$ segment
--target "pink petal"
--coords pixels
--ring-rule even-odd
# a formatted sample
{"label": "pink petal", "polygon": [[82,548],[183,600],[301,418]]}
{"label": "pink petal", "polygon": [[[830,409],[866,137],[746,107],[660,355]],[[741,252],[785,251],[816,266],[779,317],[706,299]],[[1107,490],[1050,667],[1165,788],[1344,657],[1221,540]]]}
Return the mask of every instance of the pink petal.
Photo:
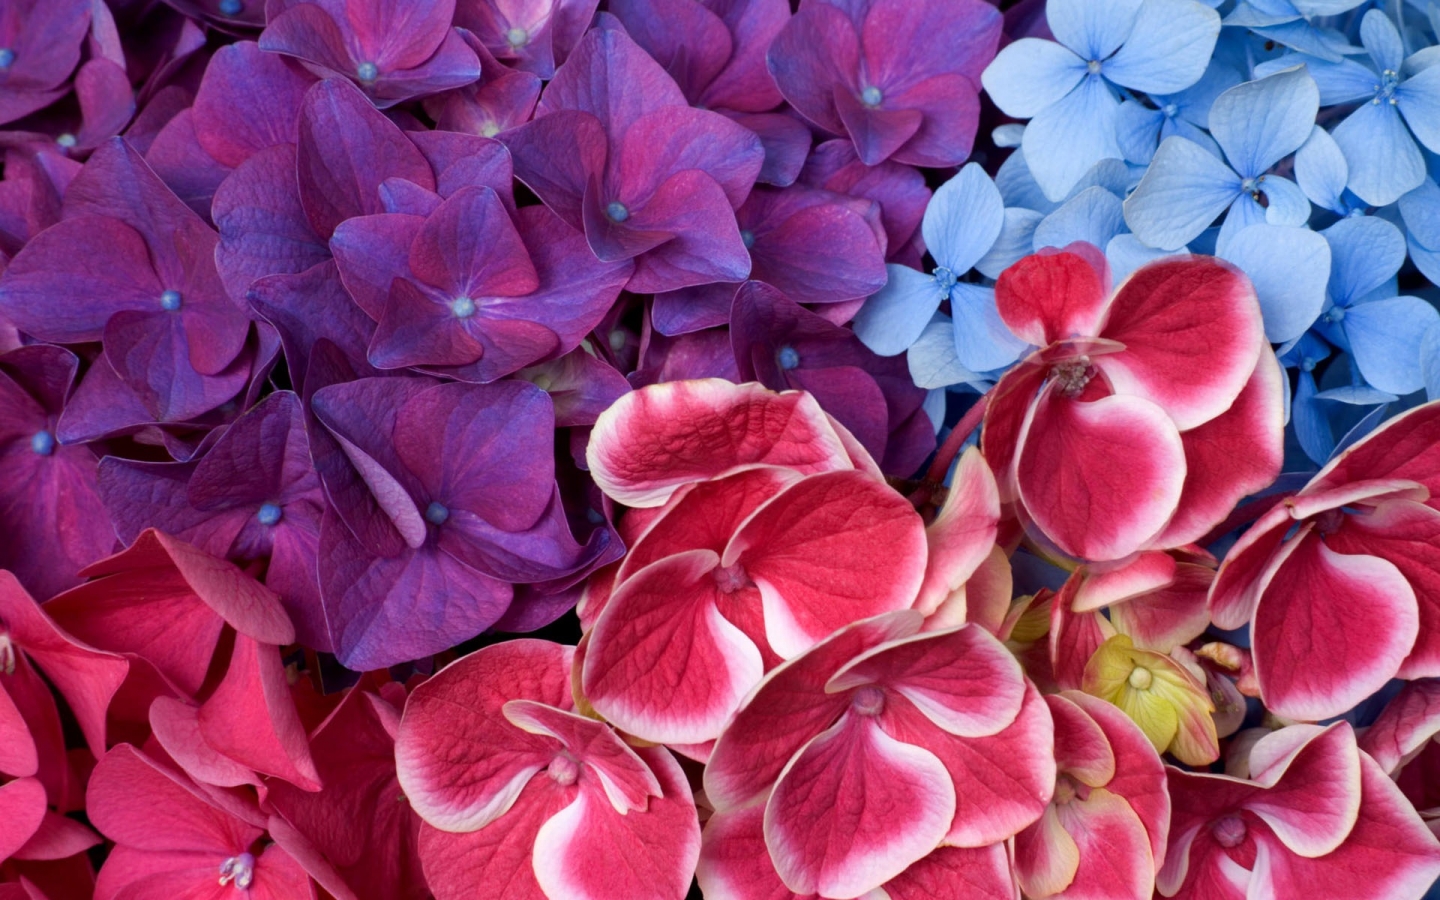
{"label": "pink petal", "polygon": [[1330,461],[1304,490],[1306,494],[1356,481],[1374,479],[1409,480],[1419,482],[1429,489],[1430,496],[1440,496],[1440,479],[1435,475],[1440,469],[1440,404],[1427,403],[1396,416]]}
{"label": "pink petal", "polygon": [[913,602],[924,575],[926,544],[922,520],[908,502],[890,487],[861,472],[852,470],[813,475],[789,487],[755,513],[734,537],[721,559],[722,566],[740,565],[759,588],[764,604],[766,631],[771,648],[782,657],[795,656],[843,625],[884,612],[906,608]]}
{"label": "pink petal", "polygon": [[1387,773],[1392,774],[1421,751],[1436,733],[1440,733],[1440,680],[1423,680],[1408,684],[1390,701],[1377,719],[1360,737],[1360,745]]}
{"label": "pink petal", "polygon": [[716,810],[730,810],[764,793],[777,780],[787,763],[813,736],[830,727],[850,702],[847,696],[825,694],[824,687],[828,680],[852,658],[887,641],[917,632],[921,622],[918,612],[900,611],[849,625],[822,641],[806,653],[788,661],[768,674],[716,743],[704,776],[706,797]]}
{"label": "pink petal", "polygon": [[198,782],[221,787],[234,787],[247,784],[260,785],[259,778],[253,770],[218,751],[209,744],[201,733],[198,708],[177,699],[162,696],[155,699],[150,708],[150,723],[155,738],[168,755],[189,775]]}
{"label": "pink petal", "polygon": [[554,739],[528,734],[503,719],[502,706],[512,699],[530,699],[561,709],[572,708],[569,671],[574,648],[524,638],[487,647],[455,662],[414,690],[408,699],[396,739],[397,776],[410,805],[429,823],[456,830],[476,830],[495,820],[512,806],[531,776],[547,766],[558,748]]}
{"label": "pink petal", "polygon": [[1256,674],[1266,706],[1291,719],[1314,720],[1339,715],[1382,687],[1395,674],[1413,646],[1420,626],[1414,591],[1394,564],[1375,556],[1338,554],[1313,532],[1296,537],[1294,551],[1270,572],[1251,629]]}
{"label": "pink petal", "polygon": [[1176,569],[1175,559],[1164,552],[1147,551],[1115,568],[1087,567],[1084,578],[1075,593],[1070,608],[1077,613],[1104,608],[1163,587],[1173,579]]}
{"label": "pink petal", "polygon": [[695,875],[703,896],[739,900],[792,900],[795,896],[782,882],[772,863],[765,843],[763,830],[765,802],[755,802],[735,810],[713,813],[704,825],[700,857]]}
{"label": "pink petal", "polygon": [[35,744],[28,725],[7,690],[0,686],[0,772],[13,777],[33,776],[38,772],[39,764]]}
{"label": "pink petal", "polygon": [[138,850],[210,852],[220,854],[216,862],[250,846],[263,832],[209,803],[195,787],[160,766],[128,744],[120,744],[99,761],[91,777],[85,805],[92,824],[113,841]]}
{"label": "pink petal", "polygon": [[719,556],[711,550],[692,550],[670,556],[643,569],[620,585],[594,626],[581,680],[585,694],[598,712],[624,730],[651,742],[700,743],[718,737],[732,714],[765,672],[759,651],[747,634],[722,616],[717,604],[723,589],[717,584]]}
{"label": "pink petal", "polygon": [[427,884],[438,900],[473,900],[477,885],[491,885],[496,900],[550,900],[536,881],[532,855],[537,833],[550,818],[570,804],[579,791],[576,786],[563,787],[548,777],[532,779],[523,786],[511,809],[489,827],[462,833],[447,833],[424,823],[420,829],[419,851]]}
{"label": "pink petal", "polygon": [[1019,662],[999,640],[982,628],[965,626],[955,630],[923,633],[883,644],[846,665],[827,682],[826,691],[846,691],[873,684],[894,691],[909,700],[935,726],[957,737],[977,737],[995,734],[1015,721],[1025,698],[1026,684]]}
{"label": "pink petal", "polygon": [[735,385],[715,378],[697,381],[662,383],[626,394],[597,419],[586,453],[587,465],[598,485],[613,499],[634,507],[660,506],[681,484],[712,478],[737,469],[762,464],[787,466],[805,473],[852,468],[844,447],[813,398],[801,393],[776,394],[757,384]]}
{"label": "pink petal", "polygon": [[556,738],[582,763],[591,768],[599,778],[606,795],[618,813],[624,815],[633,810],[645,810],[650,797],[659,797],[663,790],[654,775],[630,747],[606,724],[597,720],[528,700],[513,700],[506,703],[502,711],[508,722],[529,733]]}
{"label": "pink petal", "polygon": [[1207,598],[1211,618],[1218,627],[1230,630],[1243,627],[1253,619],[1262,587],[1262,577],[1271,565],[1274,555],[1280,550],[1290,528],[1294,523],[1284,503],[1269,510],[1244,532],[1227,553],[1216,574]]}
{"label": "pink petal", "polygon": [[1102,788],[1091,790],[1088,797],[1075,799],[1056,808],[1060,823],[1075,841],[1079,854],[1079,866],[1066,894],[1077,898],[1129,898],[1147,900],[1152,896],[1157,862],[1152,856],[1147,831],[1139,818],[1124,799]]}
{"label": "pink petal", "polygon": [[[1330,853],[1347,839],[1362,803],[1362,774],[1354,734],[1347,724],[1341,723],[1322,730],[1314,727],[1299,727],[1301,745],[1293,755],[1267,766],[1260,752],[1251,750],[1252,773],[1260,783],[1274,783],[1269,789],[1255,792],[1243,805],[1266,822],[1289,851],[1309,857]],[[1256,746],[1283,744],[1281,739],[1271,736]]]}
{"label": "pink petal", "polygon": [[1144,397],[1164,408],[1182,432],[1208,421],[1228,409],[1252,375],[1264,338],[1259,306],[1249,281],[1232,265],[1213,257],[1194,257],[1157,260],[1136,270],[1119,289],[1108,307],[1106,323],[1099,336],[1124,343],[1124,350],[1096,358],[1096,363],[1119,393]]}
{"label": "pink petal", "polygon": [[1047,376],[1047,369],[1036,353],[1003,375],[990,392],[990,399],[984,413],[980,443],[982,453],[995,474],[1001,500],[1008,503],[1017,499],[1015,463],[1018,456],[1020,439],[1028,418],[1029,411]]}
{"label": "pink petal", "polygon": [[260,643],[238,633],[227,673],[214,692],[199,709],[198,720],[200,732],[214,749],[256,771],[286,780],[303,789],[318,790],[321,785],[310,751],[305,731],[295,707],[278,650],[275,646]]}
{"label": "pink petal", "polygon": [[1100,645],[1116,633],[1113,625],[1098,611],[1077,613],[1072,610],[1073,599],[1083,577],[1078,572],[1069,578],[1055,597],[1051,608],[1049,638],[1049,653],[1052,670],[1057,686],[1064,690],[1080,690],[1086,666]]}
{"label": "pink petal", "polygon": [[891,738],[872,718],[851,710],[829,729],[815,738],[786,766],[765,808],[765,837],[778,873],[791,891],[839,897],[854,897],[880,886],[935,848],[946,834],[956,810],[956,795],[945,766],[929,751]]}
{"label": "pink petal", "polygon": [[1327,546],[1341,553],[1374,555],[1393,564],[1410,584],[1418,604],[1419,630],[1415,645],[1399,669],[1398,676],[1406,679],[1440,676],[1440,512],[1423,504],[1406,500],[1391,500],[1380,504],[1367,514],[1347,516],[1340,530],[1326,538]]}
{"label": "pink petal", "polygon": [[1014,334],[1029,343],[1041,347],[1076,336],[1085,337],[1097,335],[1108,289],[1108,270],[1103,257],[1091,245],[1073,244],[1061,250],[1038,253],[1024,258],[1003,272],[996,284],[996,301],[1002,319]]}
{"label": "pink petal", "polygon": [[1204,423],[1181,434],[1186,460],[1186,478],[1181,500],[1173,518],[1151,543],[1157,547],[1174,547],[1196,541],[1221,522],[1241,499],[1270,485],[1280,472],[1283,456],[1283,372],[1273,355],[1263,351],[1249,381],[1226,411]]}
{"label": "pink petal", "polygon": [[96,833],[78,821],[51,811],[47,810],[40,827],[27,843],[15,853],[15,859],[38,861],[55,861],[72,857],[102,843],[103,839]]}
{"label": "pink petal", "polygon": [[46,813],[46,798],[45,789],[38,780],[31,776],[13,780],[0,786],[0,824],[0,859],[7,859],[24,846],[39,830]]}
{"label": "pink petal", "polygon": [[1152,857],[1157,867],[1166,856],[1171,815],[1171,799],[1166,786],[1165,765],[1146,736],[1134,722],[1114,705],[1079,692],[1064,694],[1102,728],[1115,760],[1115,774],[1104,786],[1110,792],[1123,798],[1139,817],[1149,836]]}
{"label": "pink petal", "polygon": [[933,900],[946,897],[962,897],[966,900],[1012,900],[1016,895],[1015,881],[1006,847],[1002,842],[979,848],[939,847],[884,886],[884,892],[892,900]]}
{"label": "pink petal", "polygon": [[642,900],[672,900],[683,895],[691,881],[700,850],[700,831],[693,797],[684,773],[665,748],[655,747],[636,751],[657,775],[665,793],[653,799],[644,811],[636,810],[622,817],[596,788],[583,785],[574,802],[547,821],[535,836],[533,859],[536,880],[548,897],[581,900],[609,900],[620,897]]}
{"label": "pink petal", "polygon": [[1360,754],[1361,779],[1359,813],[1353,828],[1334,852],[1312,859],[1288,852],[1279,842],[1258,841],[1255,878],[1268,882],[1274,897],[1420,897],[1440,876],[1440,842],[1426,827],[1404,796],[1372,759]]}
{"label": "pink petal", "polygon": [[1048,806],[1040,820],[1019,833],[1015,839],[1015,873],[1018,884],[1027,896],[1043,898],[1061,894],[1075,881],[1081,862],[1080,850],[1062,822],[1055,805]]}
{"label": "pink petal", "polygon": [[1185,468],[1183,445],[1173,423],[1161,408],[1142,398],[1114,395],[1090,402],[1078,402],[1063,395],[1052,382],[1040,395],[1021,434],[1016,469],[1021,498],[1038,527],[1065,552],[1089,560],[1113,560],[1130,554],[1156,534],[1172,516],[1181,497]]}
{"label": "pink petal", "polygon": [[[1068,775],[1091,787],[1103,787],[1113,779],[1116,773],[1116,758],[1104,729],[1080,704],[1077,698],[1088,696],[1078,691],[1066,691],[1045,697],[1054,723],[1056,764],[1061,774]],[[1157,765],[1156,770],[1163,782],[1163,770]]]}
{"label": "pink petal", "polygon": [[961,739],[937,729],[913,706],[901,698],[889,698],[881,719],[886,732],[896,739],[928,750],[942,761],[956,790],[958,806],[945,842],[954,846],[977,847],[1005,840],[1037,820],[1047,806],[1054,789],[1056,775],[1052,720],[1044,701],[1032,684],[1027,684],[1025,701],[1014,723],[993,736]]}
{"label": "pink petal", "polygon": [[978,450],[970,449],[962,455],[953,475],[949,492],[934,520],[925,530],[929,550],[924,580],[914,607],[927,615],[934,612],[951,594],[960,589],[986,558],[994,545],[1000,513],[1000,502],[994,476]]}
{"label": "pink petal", "polygon": [[1166,653],[1200,636],[1211,623],[1205,602],[1215,572],[1210,567],[1188,563],[1177,565],[1175,579],[1165,586],[1133,598],[1110,608],[1111,620],[1119,631],[1131,636],[1137,646]]}

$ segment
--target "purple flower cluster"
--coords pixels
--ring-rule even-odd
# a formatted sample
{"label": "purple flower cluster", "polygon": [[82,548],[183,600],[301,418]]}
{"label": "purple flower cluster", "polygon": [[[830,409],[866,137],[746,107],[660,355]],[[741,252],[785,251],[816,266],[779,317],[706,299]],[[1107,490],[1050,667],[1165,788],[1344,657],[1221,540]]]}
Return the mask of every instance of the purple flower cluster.
{"label": "purple flower cluster", "polygon": [[952,167],[968,157],[979,123],[979,75],[998,48],[1001,15],[981,0],[809,0],[796,12],[783,0],[565,0],[203,0],[155,4],[17,1],[0,8],[0,115],[6,149],[0,199],[0,521],[0,560],[41,600],[77,583],[83,568],[154,527],[245,567],[281,596],[302,644],[360,670],[425,658],[489,629],[537,629],[574,605],[586,575],[624,551],[609,509],[584,472],[584,443],[597,415],[625,391],[657,381],[716,376],[808,391],[893,475],[910,476],[931,452],[944,397],[915,387],[903,357],[879,357],[842,325],[887,281],[886,263],[921,263],[920,219],[931,194],[921,167]]}

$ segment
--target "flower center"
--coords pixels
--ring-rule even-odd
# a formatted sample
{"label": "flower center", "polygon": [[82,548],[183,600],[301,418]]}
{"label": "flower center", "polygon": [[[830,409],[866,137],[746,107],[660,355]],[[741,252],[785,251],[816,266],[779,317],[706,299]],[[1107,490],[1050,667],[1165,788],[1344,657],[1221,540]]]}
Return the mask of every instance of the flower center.
{"label": "flower center", "polygon": [[1063,806],[1068,804],[1078,797],[1082,800],[1088,799],[1090,788],[1082,783],[1078,782],[1070,776],[1065,774],[1059,774],[1057,777],[1053,797],[1053,801],[1056,806]]}
{"label": "flower center", "polygon": [[1378,105],[1386,101],[1391,105],[1398,105],[1398,98],[1393,95],[1401,82],[1396,70],[1386,69],[1381,74],[1381,81],[1373,86],[1375,94],[1371,104]]}
{"label": "flower center", "polygon": [[492,138],[500,132],[500,126],[495,121],[488,121],[480,128],[480,133],[482,137]]}
{"label": "flower center", "polygon": [[1149,669],[1142,667],[1137,667],[1129,674],[1128,683],[1130,687],[1136,690],[1145,691],[1149,689],[1153,683],[1153,674]]}
{"label": "flower center", "polygon": [[1212,835],[1219,844],[1227,849],[1236,847],[1245,839],[1247,832],[1246,822],[1238,816],[1230,815],[1216,821],[1212,826]]}
{"label": "flower center", "polygon": [[883,711],[885,704],[885,697],[882,689],[871,684],[858,689],[852,697],[852,708],[861,716],[877,716]]}
{"label": "flower center", "polygon": [[547,769],[547,774],[559,784],[563,786],[574,784],[579,775],[579,762],[567,751],[562,751],[553,758]]}
{"label": "flower center", "polygon": [[55,438],[49,431],[43,430],[33,434],[30,442],[32,451],[37,454],[43,456],[47,456],[53,453],[55,446]]}
{"label": "flower center", "polygon": [[166,290],[161,294],[160,301],[161,308],[168,311],[174,311],[179,309],[182,304],[182,296],[178,291],[170,290]]}
{"label": "flower center", "polygon": [[518,27],[512,27],[506,33],[506,42],[514,49],[518,49],[524,47],[529,43],[530,37],[526,29]]}
{"label": "flower center", "polygon": [[868,108],[878,108],[882,102],[884,98],[883,92],[878,88],[874,86],[869,86],[862,91],[860,97],[862,104]]}
{"label": "flower center", "polygon": [[755,235],[753,231],[746,229],[740,231],[740,234],[742,241],[747,250],[753,248],[755,241]]}
{"label": "flower center", "polygon": [[220,12],[224,15],[233,17],[239,14],[244,8],[241,0],[221,0],[218,6]]}
{"label": "flower center", "polygon": [[450,514],[448,508],[439,502],[431,502],[425,510],[424,517],[430,524],[438,526],[443,524],[448,518]]}
{"label": "flower center", "polygon": [[1096,75],[1100,73],[1102,69],[1102,62],[1097,59],[1093,59],[1087,62],[1087,69],[1090,75]]}
{"label": "flower center", "polygon": [[778,362],[781,368],[785,370],[791,370],[795,369],[799,366],[800,360],[798,352],[792,347],[787,345],[780,348],[778,355]]}
{"label": "flower center", "polygon": [[1072,398],[1080,395],[1097,372],[1087,355],[1075,358],[1052,365],[1050,374],[1055,381],[1058,390],[1064,395]]}
{"label": "flower center", "polygon": [[56,144],[63,148],[68,149],[74,148],[78,142],[76,135],[67,132],[60,135],[56,138]]}
{"label": "flower center", "polygon": [[281,507],[272,503],[264,503],[256,513],[256,519],[263,525],[272,526],[278,523],[284,514]]}
{"label": "flower center", "polygon": [[933,276],[940,291],[947,295],[958,282],[958,278],[954,272],[947,268],[942,266],[935,269]]}
{"label": "flower center", "polygon": [[228,858],[220,865],[220,876],[218,882],[222,887],[233,882],[235,889],[244,890],[249,888],[253,882],[256,859],[252,854],[246,852],[233,857]]}
{"label": "flower center", "polygon": [[11,675],[15,672],[17,657],[17,651],[8,631],[0,631],[0,673]]}
{"label": "flower center", "polygon": [[5,48],[0,48],[0,69],[7,69],[11,67],[15,59],[15,53],[13,49],[7,47]]}
{"label": "flower center", "polygon": [[367,85],[372,84],[378,79],[378,66],[373,62],[366,61],[359,64],[356,70],[357,77],[360,82]]}
{"label": "flower center", "polygon": [[628,219],[630,214],[626,206],[622,203],[618,201],[611,201],[606,208],[606,216],[616,223],[623,223]]}
{"label": "flower center", "polygon": [[741,564],[736,563],[730,566],[720,567],[713,570],[712,576],[718,588],[726,594],[731,594],[751,584],[748,574]]}
{"label": "flower center", "polygon": [[1178,105],[1172,102],[1166,104],[1162,107],[1162,111],[1167,118],[1174,118],[1178,113]]}
{"label": "flower center", "polygon": [[1343,524],[1345,514],[1342,509],[1337,508],[1324,511],[1315,517],[1316,528],[1320,535],[1325,536],[1339,531]]}
{"label": "flower center", "polygon": [[476,311],[476,305],[473,299],[467,296],[462,296],[453,300],[450,305],[451,311],[456,318],[464,319],[474,315]]}
{"label": "flower center", "polygon": [[1346,315],[1346,311],[1344,307],[1338,306],[1334,306],[1323,315],[1323,320],[1328,323],[1337,323],[1343,321]]}

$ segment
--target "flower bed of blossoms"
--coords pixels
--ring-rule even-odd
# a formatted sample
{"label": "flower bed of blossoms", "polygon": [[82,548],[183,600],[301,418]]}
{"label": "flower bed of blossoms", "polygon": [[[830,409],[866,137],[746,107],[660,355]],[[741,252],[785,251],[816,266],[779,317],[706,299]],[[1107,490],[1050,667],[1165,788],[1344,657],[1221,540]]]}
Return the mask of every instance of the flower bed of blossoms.
{"label": "flower bed of blossoms", "polygon": [[1440,5],[1425,0],[0,0],[0,900],[853,900],[1418,900],[1440,896]]}

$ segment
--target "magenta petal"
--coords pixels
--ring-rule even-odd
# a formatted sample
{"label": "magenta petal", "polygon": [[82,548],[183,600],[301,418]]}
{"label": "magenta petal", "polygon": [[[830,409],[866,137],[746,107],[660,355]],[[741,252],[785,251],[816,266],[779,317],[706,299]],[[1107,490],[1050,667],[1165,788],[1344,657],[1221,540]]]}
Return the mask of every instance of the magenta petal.
{"label": "magenta petal", "polygon": [[[1210,257],[1160,260],[1140,268],[1125,281],[1109,305],[1106,323],[1098,336],[1123,343],[1126,349],[1097,358],[1096,365],[1104,372],[1117,392],[1143,397],[1162,406],[1182,431],[1210,420],[1227,410],[1251,377],[1263,338],[1263,328],[1254,291],[1244,275],[1224,262]],[[1175,378],[1180,371],[1196,372],[1197,377]]]}
{"label": "magenta petal", "polygon": [[[369,363],[381,369],[398,369],[422,365],[447,366],[463,366],[482,360],[485,347],[470,333],[466,322],[453,313],[448,303],[403,278],[395,278],[368,350]],[[542,352],[558,342],[549,334],[549,341],[541,341]],[[523,343],[534,346],[534,339]]]}
{"label": "magenta petal", "polygon": [[577,110],[559,110],[505,133],[503,139],[514,158],[515,177],[534,192],[553,211],[577,230],[583,230],[582,201],[591,180],[602,174],[607,158],[607,141],[601,121],[590,113]]}
{"label": "magenta petal", "polygon": [[410,694],[396,739],[397,773],[402,787],[414,808],[429,822],[458,830],[482,829],[502,815],[515,803],[530,776],[544,768],[555,754],[556,741],[518,729],[502,715],[502,707],[511,700],[528,699],[564,710],[571,708],[569,675],[573,649],[533,639],[521,639],[482,649],[454,663]]}
{"label": "magenta petal", "polygon": [[[574,802],[548,820],[536,835],[533,854],[535,878],[548,897],[569,897],[596,900],[617,896],[646,900],[669,900],[682,894],[689,886],[700,850],[700,831],[691,791],[684,774],[667,749],[657,747],[638,750],[637,755],[655,772],[664,794],[651,799],[647,808],[620,815],[597,787],[582,780]],[[616,858],[626,860],[624,867],[612,865]]]}
{"label": "magenta petal", "polygon": [[740,282],[749,276],[751,261],[723,187],[704,171],[689,169],[677,173],[664,181],[632,215],[629,221],[635,229],[654,234],[670,233],[676,236],[637,258],[635,272],[626,287],[634,293],[656,293],[712,282]]}
{"label": "magenta petal", "polygon": [[255,153],[271,146],[294,141],[294,125],[304,93],[312,79],[275,54],[264,52],[254,42],[242,41],[218,50],[212,58],[195,98],[193,110],[194,130],[200,144],[210,156],[223,165],[236,168]]}
{"label": "magenta petal", "polygon": [[623,135],[638,118],[659,107],[687,107],[687,101],[673,79],[620,28],[602,28],[589,30],[546,87],[537,111],[537,120],[559,110],[578,110],[595,116],[608,134]]}
{"label": "magenta petal", "polygon": [[381,213],[348,219],[337,226],[329,242],[329,249],[334,255],[340,278],[354,302],[376,321],[381,319],[395,278],[410,278],[410,248],[426,222],[421,216],[402,213]]}
{"label": "magenta petal", "polygon": [[578,760],[595,772],[607,797],[617,812],[624,815],[634,811],[644,811],[651,797],[661,797],[662,789],[655,776],[633,749],[604,723],[588,717],[531,700],[519,699],[508,701],[501,710],[507,721],[524,731],[557,739]]}
{"label": "magenta petal", "polygon": [[249,784],[260,784],[259,778],[253,770],[212,747],[200,732],[199,709],[186,702],[169,697],[156,697],[150,708],[149,721],[155,739],[183,771],[198,782],[219,787],[232,787]]}
{"label": "magenta petal", "polygon": [[[943,763],[927,750],[893,739],[874,720],[851,710],[829,729],[815,738],[786,766],[766,806],[765,839],[780,877],[793,892],[855,897],[879,886],[934,849],[945,835],[956,810],[955,790]],[[843,796],[852,802],[836,803]]]}
{"label": "magenta petal", "polygon": [[41,827],[46,811],[46,800],[45,789],[38,780],[32,777],[17,778],[0,786],[0,842],[0,856],[7,859],[23,847]]}
{"label": "magenta petal", "polygon": [[482,187],[462,189],[447,199],[426,221],[411,246],[409,261],[411,270],[418,279],[444,292],[477,299],[489,296],[517,296],[532,293],[540,284],[519,235],[498,195],[492,190]]}
{"label": "magenta petal", "polygon": [[467,900],[474,896],[477,884],[494,885],[495,900],[550,900],[536,881],[532,856],[537,833],[546,822],[570,804],[578,789],[573,786],[563,787],[547,776],[523,781],[513,806],[503,820],[475,831],[456,833],[441,831],[428,824],[421,824],[419,850],[426,883],[438,900]]}
{"label": "magenta petal", "polygon": [[834,107],[835,91],[841,87],[854,88],[860,60],[859,36],[854,25],[844,12],[828,3],[811,4],[790,19],[772,43],[767,55],[767,65],[781,93],[803,116],[833,134],[845,134],[845,127]]}
{"label": "magenta petal", "polygon": [[288,143],[256,152],[217,188],[211,212],[222,239],[214,258],[229,295],[242,298],[255,279],[271,274],[298,274],[331,257],[324,236],[317,234],[308,221],[295,183],[296,147]]}
{"label": "magenta petal", "polygon": [[755,513],[733,538],[722,557],[721,565],[741,565],[759,588],[764,603],[766,632],[771,648],[783,658],[793,657],[849,622],[911,606],[923,578],[927,550],[922,522],[911,506],[892,489],[868,475],[854,470],[813,475],[788,488]]}
{"label": "magenta petal", "polygon": [[[1267,707],[1291,718],[1313,720],[1338,715],[1378,689],[1395,674],[1415,643],[1419,625],[1414,591],[1399,570],[1385,559],[1367,555],[1345,555],[1332,550],[1316,534],[1303,532],[1295,540],[1298,545],[1276,569],[1272,569],[1252,626],[1256,673]],[[1364,610],[1360,616],[1346,615],[1345,610]]]}
{"label": "magenta petal", "polygon": [[921,167],[946,167],[960,165],[969,157],[979,123],[980,105],[975,82],[963,74],[945,73],[924,80],[910,87],[886,94],[886,105],[917,113],[923,117],[919,128],[908,141],[889,156],[894,162]]}
{"label": "magenta petal", "polygon": [[1052,380],[1034,403],[1019,439],[1016,475],[1024,505],[1041,530],[1066,552],[1086,560],[1114,560],[1132,553],[1164,526],[1174,512],[1181,495],[1185,470],[1183,445],[1173,423],[1161,408],[1143,398],[1113,395],[1086,403],[1063,396]]}
{"label": "magenta petal", "polygon": [[919,110],[874,108],[865,106],[849,86],[840,85],[834,88],[833,103],[853,143],[862,162],[868,165],[876,165],[888,159],[914,136],[923,123],[924,115]]}
{"label": "magenta petal", "polygon": [[918,613],[901,610],[843,627],[804,654],[786,662],[769,673],[718,740],[705,772],[705,794],[718,811],[731,810],[763,794],[779,777],[788,762],[812,737],[831,726],[850,703],[849,696],[824,693],[824,686],[832,676],[852,658],[891,639],[915,633],[922,622]]}
{"label": "magenta petal", "polygon": [[798,392],[775,394],[755,384],[737,386],[717,379],[659,384],[625,395],[598,419],[586,453],[588,466],[599,486],[612,498],[631,506],[650,507],[662,505],[680,485],[760,464],[783,465],[804,473],[853,468],[843,445],[813,398]]}
{"label": "magenta petal", "polygon": [[670,743],[700,743],[718,737],[732,714],[763,674],[761,655],[751,638],[720,614],[715,602],[719,592],[712,574],[720,560],[712,550],[695,550],[669,556],[627,579],[615,592],[591,632],[582,681],[586,697],[607,720],[645,740]]}

